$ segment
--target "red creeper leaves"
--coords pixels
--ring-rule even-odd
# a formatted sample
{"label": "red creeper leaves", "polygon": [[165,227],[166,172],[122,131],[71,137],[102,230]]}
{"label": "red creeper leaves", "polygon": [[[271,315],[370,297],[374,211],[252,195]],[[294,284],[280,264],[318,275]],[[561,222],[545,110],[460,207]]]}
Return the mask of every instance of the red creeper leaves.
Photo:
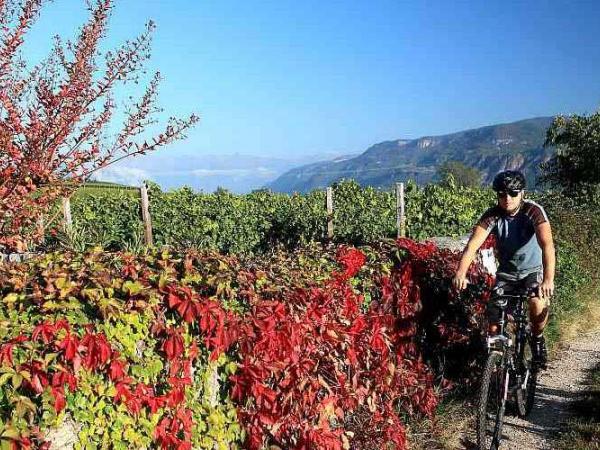
{"label": "red creeper leaves", "polygon": [[110,364],[109,374],[110,380],[117,381],[122,380],[125,375],[125,370],[126,361],[118,359],[113,359]]}
{"label": "red creeper leaves", "polygon": [[79,343],[79,339],[74,335],[73,336],[69,331],[59,345],[59,349],[64,350],[65,359],[68,361],[73,361],[78,354]]}
{"label": "red creeper leaves", "polygon": [[154,436],[161,449],[191,450],[191,431],[193,423],[191,411],[185,408],[178,408],[173,414],[162,418],[154,432]]}
{"label": "red creeper leaves", "polygon": [[184,320],[189,323],[194,322],[198,315],[199,300],[196,293],[192,291],[190,287],[186,286],[181,286],[178,288],[171,288],[168,297],[168,303],[169,307],[175,309]]}
{"label": "red creeper leaves", "polygon": [[365,263],[366,259],[365,255],[360,251],[354,248],[346,247],[341,247],[338,253],[337,259],[340,264],[345,268],[343,273],[344,277],[349,278],[354,277]]}
{"label": "red creeper leaves", "polygon": [[[385,311],[380,304],[376,304],[366,313],[361,311],[362,297],[355,293],[348,280],[357,274],[366,258],[359,250],[343,248],[337,253],[344,271],[321,288],[294,291],[280,302],[268,301],[256,302],[246,323],[251,323],[253,329],[239,338],[241,352],[244,357],[237,373],[230,378],[233,383],[232,397],[244,403],[238,413],[249,434],[249,448],[260,448],[265,440],[290,448],[304,449],[311,448],[328,449],[349,446],[347,430],[361,437],[372,446],[384,447],[387,442],[394,442],[400,450],[405,447],[405,436],[393,405],[401,402],[416,410],[414,402],[434,398],[431,375],[418,359],[412,360],[410,349],[396,325],[395,317]],[[367,422],[354,420],[354,416],[364,414],[369,418]],[[432,414],[435,404],[428,404],[421,410]],[[355,423],[369,423],[358,430]],[[388,297],[394,295],[388,281]],[[391,414],[393,418],[383,415],[381,411]]]}
{"label": "red creeper leaves", "polygon": [[52,390],[52,394],[55,400],[54,409],[57,414],[61,412],[65,407],[66,406],[66,402],[64,392],[64,388],[61,386],[54,387],[54,386],[50,389]]}
{"label": "red creeper leaves", "polygon": [[84,367],[91,370],[99,368],[105,365],[110,359],[112,352],[110,345],[103,334],[95,334],[87,332],[81,340],[81,346],[86,348],[85,355],[83,361]]}
{"label": "red creeper leaves", "polygon": [[182,335],[180,329],[168,329],[167,332],[168,335],[163,344],[163,349],[169,361],[172,361],[182,355],[184,351],[184,343]]}
{"label": "red creeper leaves", "polygon": [[[150,329],[154,350],[164,357],[164,367],[155,386],[143,382],[127,371],[130,363],[94,326],[72,328],[65,321],[39,323],[30,335],[17,337],[0,345],[0,363],[30,373],[18,390],[34,399],[42,392],[52,394],[55,413],[65,408],[65,388],[75,391],[80,370],[94,371],[115,387],[114,403],[123,404],[134,417],[160,412],[159,424],[154,431],[155,444],[164,449],[191,449],[194,424],[189,406],[195,371],[204,361],[208,350],[214,359],[227,350],[239,363],[230,380],[230,395],[238,404],[238,417],[247,432],[249,449],[273,443],[289,449],[382,448],[393,443],[398,450],[406,447],[406,436],[400,416],[433,415],[438,400],[433,387],[433,373],[426,363],[437,355],[445,355],[447,361],[464,363],[465,356],[478,353],[472,346],[479,331],[475,320],[483,302],[473,298],[458,300],[447,290],[457,256],[429,245],[401,239],[398,244],[404,256],[399,262],[392,256],[383,274],[374,273],[371,266],[361,271],[366,257],[356,249],[343,248],[338,252],[340,271],[324,274],[327,281],[288,285],[276,278],[277,286],[260,287],[270,275],[267,271],[235,270],[235,298],[247,304],[248,312],[240,316],[224,309],[218,299],[231,293],[196,282],[182,281],[177,269],[192,272],[207,262],[192,255],[180,267],[168,259],[156,259],[156,267],[129,255],[125,265],[115,264],[117,271],[125,270],[147,293],[154,289],[165,299],[152,307],[155,319]],[[20,364],[25,347],[36,350],[26,364]],[[94,283],[112,279],[109,271],[94,275]],[[151,269],[166,275],[155,287]],[[476,283],[490,281],[475,269],[472,274]],[[362,296],[368,293],[371,300],[367,307]],[[449,374],[463,377],[464,371]]]}

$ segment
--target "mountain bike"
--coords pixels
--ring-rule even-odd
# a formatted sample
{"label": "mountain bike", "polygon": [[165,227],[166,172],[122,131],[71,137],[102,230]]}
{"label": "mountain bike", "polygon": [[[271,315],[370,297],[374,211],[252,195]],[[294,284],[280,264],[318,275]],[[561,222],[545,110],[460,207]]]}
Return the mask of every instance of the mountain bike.
{"label": "mountain bike", "polygon": [[496,288],[490,301],[494,301],[500,308],[501,313],[498,325],[498,334],[486,337],[488,355],[481,380],[477,406],[477,447],[482,450],[498,450],[502,437],[502,429],[508,398],[514,400],[518,417],[527,417],[533,406],[539,368],[534,362],[532,354],[532,337],[528,318],[527,307],[531,290],[506,294],[502,288]]}

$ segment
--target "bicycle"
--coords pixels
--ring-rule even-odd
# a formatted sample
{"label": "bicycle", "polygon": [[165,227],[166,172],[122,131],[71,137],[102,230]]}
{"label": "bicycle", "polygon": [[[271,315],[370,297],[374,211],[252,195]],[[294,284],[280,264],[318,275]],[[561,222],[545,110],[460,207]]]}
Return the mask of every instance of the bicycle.
{"label": "bicycle", "polygon": [[[502,437],[502,429],[508,397],[514,398],[518,416],[523,418],[529,414],[533,406],[539,369],[533,360],[531,345],[531,333],[526,306],[531,292],[534,288],[516,293],[506,294],[502,288],[496,288],[491,301],[495,301],[501,311],[497,334],[487,337],[488,356],[482,376],[477,405],[477,443],[479,449],[498,450]],[[510,303],[514,303],[514,310],[510,315],[507,310]]]}

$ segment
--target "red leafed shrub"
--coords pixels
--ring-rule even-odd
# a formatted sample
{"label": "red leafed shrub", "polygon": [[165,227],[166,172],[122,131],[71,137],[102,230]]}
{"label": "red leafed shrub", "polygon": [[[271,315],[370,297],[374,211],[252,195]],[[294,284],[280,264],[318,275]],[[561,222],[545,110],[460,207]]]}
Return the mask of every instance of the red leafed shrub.
{"label": "red leafed shrub", "polygon": [[[52,221],[43,222],[42,214],[51,213],[53,204],[61,196],[70,194],[74,188],[100,169],[127,157],[141,155],[160,148],[185,137],[185,133],[199,120],[194,114],[184,119],[171,118],[160,133],[148,125],[156,123],[156,107],[160,73],[155,73],[138,102],[128,104],[124,111],[119,111],[119,102],[114,101],[115,92],[122,86],[138,81],[150,54],[150,45],[154,24],[149,21],[143,34],[111,51],[100,52],[101,41],[107,35],[109,20],[113,6],[113,0],[86,1],[90,15],[72,42],[66,43],[57,38],[47,59],[29,69],[23,63],[27,33],[41,14],[46,0],[13,0],[0,2],[1,29],[0,42],[0,246],[21,251],[31,242],[38,242]],[[106,131],[116,126],[115,118],[124,113],[122,125],[113,139],[107,139]]]}
{"label": "red leafed shrub", "polygon": [[[459,382],[473,377],[481,334],[480,319],[487,290],[470,291],[458,297],[449,287],[459,255],[427,243],[421,244],[405,239],[361,251],[351,248],[324,248],[315,257],[316,267],[309,267],[300,255],[242,264],[233,257],[189,253],[183,258],[92,253],[72,265],[73,256],[55,256],[54,264],[31,264],[27,273],[0,266],[0,277],[5,290],[0,308],[21,308],[34,318],[23,328],[1,329],[0,365],[27,375],[0,386],[11,398],[30,398],[36,411],[68,409],[71,396],[78,388],[81,371],[95,372],[113,385],[112,402],[124,406],[134,422],[158,412],[153,444],[163,449],[186,449],[198,442],[196,405],[190,394],[208,357],[238,362],[218,376],[231,382],[220,384],[214,402],[229,396],[237,402],[237,419],[246,428],[247,448],[259,448],[266,442],[293,449],[361,449],[406,448],[405,428],[400,417],[432,416],[438,400],[434,392],[434,375]],[[162,368],[152,381],[139,379],[132,369],[131,351],[108,339],[92,322],[104,317],[103,311],[115,321],[120,311],[126,321],[132,312],[151,316],[148,327],[153,357],[163,360]],[[45,308],[77,298],[84,307],[48,320]],[[41,418],[37,416],[19,427],[34,425],[13,442],[43,446],[43,437],[33,431]],[[113,301],[110,312],[94,286],[108,286],[126,298]],[[492,279],[477,266],[470,273],[472,283],[487,287]],[[0,403],[0,415],[11,418],[14,412]]]}
{"label": "red leafed shrub", "polygon": [[398,417],[399,408],[410,414],[432,415],[437,402],[433,389],[432,377],[416,352],[416,348],[406,336],[406,330],[398,327],[391,303],[395,300],[406,301],[390,295],[373,304],[368,311],[362,311],[363,297],[354,291],[349,281],[365,261],[363,254],[355,249],[344,249],[338,253],[343,269],[322,287],[298,290],[277,301],[255,301],[245,324],[246,328],[239,338],[241,361],[239,371],[231,378],[233,382],[232,396],[243,405],[239,409],[240,419],[248,431],[250,448],[258,449],[266,440],[288,448],[322,448],[333,449],[347,447],[350,441],[359,448],[382,448],[389,443],[400,449],[406,446],[404,428]]}
{"label": "red leafed shrub", "polygon": [[[482,342],[482,320],[485,303],[489,298],[494,279],[480,264],[473,264],[469,272],[470,288],[458,294],[450,285],[460,258],[460,252],[437,248],[433,243],[416,243],[408,239],[399,239],[397,243],[399,248],[404,251],[404,256],[397,264],[390,281],[392,291],[412,299],[398,304],[412,305],[411,312],[401,307],[398,312],[400,318],[408,317],[414,321],[405,323],[405,327],[414,327],[418,337],[419,351],[438,376],[464,384],[473,381],[478,369],[477,360],[483,353]],[[489,245],[493,246],[493,241],[489,241]]]}

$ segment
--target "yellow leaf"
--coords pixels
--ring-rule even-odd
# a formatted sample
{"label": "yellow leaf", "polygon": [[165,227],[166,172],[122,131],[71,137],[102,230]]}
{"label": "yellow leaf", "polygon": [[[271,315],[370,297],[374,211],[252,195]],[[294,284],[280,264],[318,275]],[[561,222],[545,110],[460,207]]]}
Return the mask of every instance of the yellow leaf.
{"label": "yellow leaf", "polygon": [[88,299],[93,301],[97,301],[103,293],[102,289],[90,288],[86,288],[81,291],[83,296]]}
{"label": "yellow leaf", "polygon": [[23,370],[19,372],[19,374],[20,376],[28,381],[31,381],[31,376],[30,372],[26,371],[27,370]]}
{"label": "yellow leaf", "polygon": [[16,440],[20,438],[20,434],[18,430],[16,428],[11,427],[4,429],[4,430],[0,436],[0,437],[9,439]]}
{"label": "yellow leaf", "polygon": [[5,373],[1,376],[0,377],[0,387],[2,387],[12,376],[12,374],[10,373]]}
{"label": "yellow leaf", "polygon": [[58,289],[62,289],[66,287],[67,285],[67,279],[63,277],[59,277],[61,278],[57,278],[54,283],[55,285]]}
{"label": "yellow leaf", "polygon": [[18,299],[18,294],[16,293],[10,293],[4,297],[2,301],[4,303],[8,305],[10,305],[15,304]]}
{"label": "yellow leaf", "polygon": [[143,291],[144,288],[142,284],[136,281],[137,282],[132,282],[128,280],[128,281],[124,282],[122,288],[125,291],[131,296],[136,295]]}
{"label": "yellow leaf", "polygon": [[22,383],[23,380],[23,376],[17,373],[14,373],[12,377],[12,382],[13,386],[15,389],[19,388]]}

